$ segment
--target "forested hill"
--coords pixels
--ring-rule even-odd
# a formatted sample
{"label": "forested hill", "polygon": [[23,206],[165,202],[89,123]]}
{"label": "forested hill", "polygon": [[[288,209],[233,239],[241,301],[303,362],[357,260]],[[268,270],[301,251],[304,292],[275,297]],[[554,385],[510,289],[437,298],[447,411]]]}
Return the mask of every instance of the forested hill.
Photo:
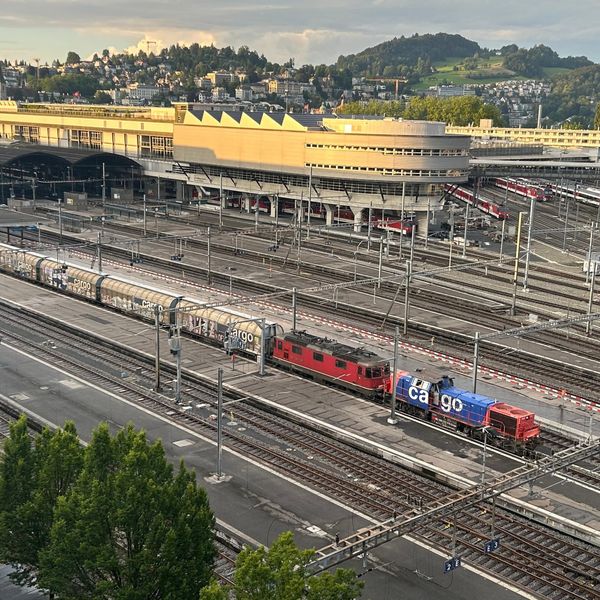
{"label": "forested hill", "polygon": [[585,127],[590,126],[595,114],[598,120],[594,126],[600,128],[600,107],[600,92],[600,65],[594,65],[576,69],[566,73],[555,76],[552,81],[552,93],[544,100],[544,112],[550,116],[554,121],[574,120],[574,124],[579,122]]}
{"label": "forested hill", "polygon": [[402,76],[409,77],[415,73],[422,73],[427,71],[433,62],[443,60],[449,57],[462,58],[471,57],[478,53],[482,50],[478,43],[467,39],[460,35],[456,34],[437,33],[395,38],[364,50],[359,53],[339,57],[336,66],[340,69],[349,69],[354,75],[373,76]]}

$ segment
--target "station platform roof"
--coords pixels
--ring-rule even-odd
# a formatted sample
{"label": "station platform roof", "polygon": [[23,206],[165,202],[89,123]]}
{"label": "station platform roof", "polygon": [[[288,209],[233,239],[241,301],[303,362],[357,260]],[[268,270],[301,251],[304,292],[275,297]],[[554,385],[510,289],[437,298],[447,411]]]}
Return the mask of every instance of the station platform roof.
{"label": "station platform roof", "polygon": [[0,228],[36,226],[52,222],[48,219],[34,214],[22,212],[0,206]]}

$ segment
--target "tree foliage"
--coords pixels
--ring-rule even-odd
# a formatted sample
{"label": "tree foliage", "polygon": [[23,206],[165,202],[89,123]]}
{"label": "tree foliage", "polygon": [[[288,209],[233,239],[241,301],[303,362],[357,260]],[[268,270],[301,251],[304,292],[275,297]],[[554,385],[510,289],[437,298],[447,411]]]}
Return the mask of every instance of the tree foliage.
{"label": "tree foliage", "polygon": [[519,48],[513,45],[503,47],[501,52],[504,57],[503,65],[507,68],[519,74],[531,77],[543,77],[543,67],[559,67],[573,69],[592,65],[593,63],[587,58],[582,56],[576,57],[570,56],[562,58],[553,50],[546,45],[540,44],[529,49]]}
{"label": "tree foliage", "polygon": [[552,88],[551,93],[544,101],[544,112],[552,121],[560,123],[574,118],[586,128],[594,125],[596,106],[600,99],[600,65],[593,66],[577,69],[554,77],[552,81]]}
{"label": "tree foliage", "polygon": [[600,129],[600,103],[598,103],[596,107],[596,110],[594,120],[594,128],[599,129]]}
{"label": "tree foliage", "polygon": [[301,550],[294,544],[292,532],[285,532],[277,539],[269,550],[263,547],[253,550],[248,548],[242,551],[237,559],[233,586],[229,588],[221,588],[214,582],[202,590],[200,600],[227,600],[229,592],[233,592],[236,600],[352,600],[360,596],[363,585],[352,570],[339,569],[333,573],[325,573],[317,576],[309,577],[305,568],[314,554],[314,550]]}
{"label": "tree foliage", "polygon": [[11,564],[16,572],[13,577],[19,584],[34,583],[65,600],[107,598],[121,598],[130,600],[195,598],[210,579],[215,552],[213,543],[214,521],[205,492],[197,487],[194,474],[181,465],[177,471],[167,462],[160,441],[149,445],[143,432],[136,432],[131,425],[112,438],[105,423],[97,428],[88,447],[82,448],[73,423],[67,423],[63,430],[43,430],[33,444],[28,434],[26,421],[24,416],[12,426],[0,464],[0,561]]}
{"label": "tree foliage", "polygon": [[459,35],[454,35],[443,33],[438,33],[396,38],[366,49],[359,53],[339,57],[336,64],[339,69],[349,69],[355,76],[360,75],[370,77],[393,76],[402,76],[411,77],[419,74],[424,75],[431,66],[432,62],[451,57],[463,58],[472,56],[483,51],[478,44]]}
{"label": "tree foliage", "polygon": [[80,55],[73,51],[69,51],[66,58],[65,63],[66,64],[71,65],[80,63],[81,61]]}
{"label": "tree foliage", "polygon": [[[11,434],[5,445],[5,456],[0,477],[0,506],[4,507],[0,515],[0,559],[13,565],[13,578],[21,584],[33,583],[37,578],[40,552],[48,545],[54,517],[53,511],[58,498],[67,493],[77,478],[83,461],[83,452],[73,423],[68,422],[63,430],[52,431],[44,429],[32,447],[30,438],[27,433],[26,417],[21,417],[11,428]],[[14,469],[16,457],[20,468]]]}
{"label": "tree foliage", "polygon": [[49,545],[41,555],[40,585],[63,598],[127,598],[133,600],[150,598],[175,599],[195,597],[210,577],[214,555],[213,537],[214,521],[205,492],[197,487],[194,475],[181,465],[176,475],[167,462],[160,442],[149,445],[143,432],[136,432],[131,425],[111,438],[107,425],[103,424],[94,432],[91,443],[86,450],[84,464],[79,478],[69,493],[58,500]]}
{"label": "tree foliage", "polygon": [[40,80],[40,86],[43,91],[51,93],[58,93],[71,95],[78,91],[81,96],[88,98],[94,95],[98,87],[98,82],[93,76],[72,73],[63,75],[57,75]]}
{"label": "tree foliage", "polygon": [[406,103],[398,101],[389,102],[379,101],[371,101],[366,104],[355,102],[346,104],[336,110],[340,114],[358,114],[381,115],[396,117],[412,120],[424,120],[439,121],[455,125],[467,125],[473,123],[478,124],[480,119],[492,119],[495,125],[502,125],[502,116],[498,108],[489,104],[485,104],[478,96],[461,96],[446,98],[427,96],[425,97],[413,97]]}

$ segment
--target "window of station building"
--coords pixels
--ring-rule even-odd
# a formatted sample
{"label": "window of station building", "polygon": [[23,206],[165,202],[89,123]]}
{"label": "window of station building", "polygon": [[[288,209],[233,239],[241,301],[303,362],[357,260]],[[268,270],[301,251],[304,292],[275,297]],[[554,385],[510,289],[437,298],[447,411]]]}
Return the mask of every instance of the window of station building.
{"label": "window of station building", "polygon": [[347,363],[344,361],[337,359],[336,358],[335,364],[336,368],[345,369],[347,368]]}
{"label": "window of station building", "polygon": [[101,149],[102,145],[102,132],[98,131],[82,130],[72,129],[70,132],[71,145],[80,147],[96,149]]}
{"label": "window of station building", "polygon": [[146,157],[173,157],[173,141],[171,137],[158,136],[142,135],[140,140],[141,156]]}
{"label": "window of station building", "polygon": [[313,352],[313,359],[318,362],[323,362],[324,358],[322,353]]}
{"label": "window of station building", "polygon": [[291,350],[292,348],[292,353],[300,355],[301,353],[302,355],[302,349],[301,347],[296,345],[292,345]]}
{"label": "window of station building", "polygon": [[15,125],[14,134],[15,138],[17,138],[23,141],[31,143],[39,143],[39,127],[31,126]]}

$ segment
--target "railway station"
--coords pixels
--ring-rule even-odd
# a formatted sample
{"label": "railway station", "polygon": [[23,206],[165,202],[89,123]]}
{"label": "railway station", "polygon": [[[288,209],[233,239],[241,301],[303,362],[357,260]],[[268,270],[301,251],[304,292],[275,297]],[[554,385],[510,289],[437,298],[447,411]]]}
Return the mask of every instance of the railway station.
{"label": "railway station", "polygon": [[215,508],[219,529],[242,545],[270,545],[280,532],[292,529],[300,546],[318,549],[310,568],[315,573],[334,565],[350,566],[365,579],[365,596],[470,600],[474,595],[511,600],[523,598],[596,598],[600,587],[599,448],[600,296],[596,286],[600,192],[596,202],[597,164],[579,151],[570,157],[511,153],[472,156],[469,136],[436,123],[296,114],[213,111],[185,102],[168,109],[1,103],[0,108],[0,189],[10,208],[0,210],[0,367],[4,374],[0,409],[56,426],[73,418],[84,441],[100,419],[116,432],[130,421],[164,443],[171,461],[191,464]]}

